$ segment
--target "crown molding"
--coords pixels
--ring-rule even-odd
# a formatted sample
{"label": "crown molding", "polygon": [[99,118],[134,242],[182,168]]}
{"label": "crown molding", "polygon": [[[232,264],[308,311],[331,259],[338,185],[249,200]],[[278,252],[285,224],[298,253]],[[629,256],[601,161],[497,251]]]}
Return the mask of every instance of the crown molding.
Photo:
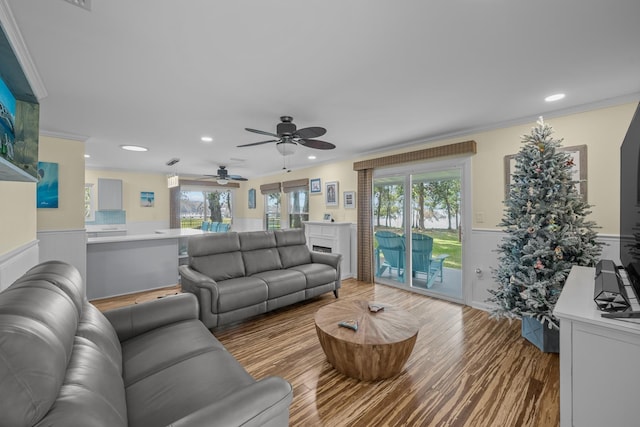
{"label": "crown molding", "polygon": [[25,42],[20,31],[10,8],[6,0],[0,0],[0,23],[5,34],[27,79],[36,98],[40,100],[48,96],[48,93],[28,50]]}
{"label": "crown molding", "polygon": [[40,129],[39,134],[43,136],[60,139],[73,140],[82,142],[86,142],[91,137],[87,136],[69,133],[64,132],[50,131],[44,129]]}

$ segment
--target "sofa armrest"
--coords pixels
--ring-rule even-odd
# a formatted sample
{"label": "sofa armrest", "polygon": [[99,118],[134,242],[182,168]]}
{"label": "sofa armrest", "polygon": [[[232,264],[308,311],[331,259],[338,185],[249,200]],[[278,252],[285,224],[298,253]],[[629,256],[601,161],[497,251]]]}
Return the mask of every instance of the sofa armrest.
{"label": "sofa armrest", "polygon": [[197,295],[199,294],[199,289],[207,289],[212,293],[212,297],[217,301],[218,293],[217,283],[211,278],[193,269],[187,265],[181,265],[179,268],[179,272],[181,279],[181,284],[183,292],[185,291],[193,293]]}
{"label": "sofa armrest", "polygon": [[314,251],[310,251],[311,257],[311,261],[314,263],[320,263],[329,265],[333,267],[337,270],[339,270],[340,265],[342,258],[342,254],[332,253],[327,253]]}
{"label": "sofa armrest", "polygon": [[198,319],[198,302],[194,295],[190,294],[179,294],[151,301],[119,308],[104,312],[104,314],[113,326],[121,342],[141,334],[165,325],[185,320]]}
{"label": "sofa armrest", "polygon": [[169,427],[218,427],[241,426],[245,427],[278,426],[288,426],[289,410],[293,395],[292,387],[287,381],[279,377],[268,377],[233,393],[172,423]]}

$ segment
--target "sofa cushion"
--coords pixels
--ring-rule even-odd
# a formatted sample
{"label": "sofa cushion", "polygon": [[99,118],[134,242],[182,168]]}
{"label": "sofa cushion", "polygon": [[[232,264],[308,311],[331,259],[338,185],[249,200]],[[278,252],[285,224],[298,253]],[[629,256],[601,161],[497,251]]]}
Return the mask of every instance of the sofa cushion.
{"label": "sofa cushion", "polygon": [[50,410],[37,426],[65,426],[126,427],[128,423],[125,390],[119,367],[114,366],[109,356],[105,354],[96,344],[83,337],[77,337],[75,342],[71,359],[67,368],[64,383],[54,404]]}
{"label": "sofa cushion", "polygon": [[[212,348],[212,350],[177,362],[126,387],[129,427],[168,426],[173,422],[215,402],[227,395],[254,383],[253,379],[227,351]],[[169,343],[165,340],[157,349],[164,349]]]}
{"label": "sofa cushion", "polygon": [[240,242],[238,233],[234,232],[231,232],[222,234],[214,233],[192,236],[188,239],[188,253],[190,257],[197,257],[215,254],[239,251],[240,249]]}
{"label": "sofa cushion", "polygon": [[283,229],[275,230],[274,233],[276,240],[277,246],[280,247],[289,246],[306,245],[306,239],[304,231],[302,228],[293,228],[289,229]]}
{"label": "sofa cushion", "polygon": [[168,325],[151,331],[122,342],[123,372],[125,386],[129,386],[138,381],[154,374],[180,361],[205,352],[224,349],[222,345],[206,328],[199,320],[190,320]]}
{"label": "sofa cushion", "polygon": [[218,282],[218,289],[219,293],[217,302],[217,313],[222,313],[249,306],[264,302],[268,299],[268,291],[266,283],[258,277],[242,277]]}
{"label": "sofa cushion", "polygon": [[289,270],[271,270],[257,273],[252,277],[257,277],[266,282],[268,289],[268,300],[275,298],[294,293],[298,291],[306,289],[306,279],[303,273],[299,271]]}
{"label": "sofa cushion", "polygon": [[120,376],[122,373],[122,351],[120,342],[116,333],[112,325],[98,309],[89,303],[85,302],[83,311],[83,315],[77,329],[76,336],[85,338],[94,343],[103,355],[109,359],[116,369]]}
{"label": "sofa cushion", "polygon": [[236,250],[236,252],[222,253],[190,258],[190,264],[193,269],[206,275],[217,281],[245,276],[245,272],[242,254]]}
{"label": "sofa cushion", "polygon": [[310,252],[306,244],[306,238],[302,229],[283,229],[274,231],[279,253],[283,268],[287,268],[298,265],[311,263],[311,257]]}
{"label": "sofa cushion", "polygon": [[63,383],[67,366],[73,349],[79,318],[76,305],[66,293],[52,283],[41,280],[21,280],[19,284],[13,285],[0,294],[0,384],[2,384],[2,397],[0,401],[0,416],[5,425],[20,426],[33,426],[44,416],[54,402]]}
{"label": "sofa cushion", "polygon": [[277,247],[266,249],[260,249],[243,252],[242,257],[244,262],[246,274],[250,276],[260,272],[281,269],[282,265]]}
{"label": "sofa cushion", "polygon": [[243,260],[240,251],[240,244],[238,233],[232,232],[227,233],[214,233],[191,237],[188,242],[189,264],[193,269],[202,273],[210,277],[214,280],[225,280],[237,277],[241,277],[245,275]]}
{"label": "sofa cushion", "polygon": [[79,318],[86,298],[86,289],[81,275],[77,269],[69,264],[59,261],[52,260],[36,265],[26,272],[22,277],[15,281],[14,286],[23,281],[44,280],[49,282],[63,291],[74,302]]}
{"label": "sofa cushion", "polygon": [[337,273],[335,269],[329,265],[316,263],[312,263],[291,267],[291,269],[302,272],[306,278],[306,288],[312,288],[316,286],[323,285],[337,280]]}
{"label": "sofa cushion", "polygon": [[275,236],[273,231],[253,231],[251,232],[244,232],[239,234],[240,245],[241,251],[250,251],[260,249],[274,248],[277,246]]}
{"label": "sofa cushion", "polygon": [[288,268],[299,265],[303,264],[307,264],[311,263],[311,256],[309,251],[306,245],[297,245],[293,246],[278,247],[278,249],[283,268]]}

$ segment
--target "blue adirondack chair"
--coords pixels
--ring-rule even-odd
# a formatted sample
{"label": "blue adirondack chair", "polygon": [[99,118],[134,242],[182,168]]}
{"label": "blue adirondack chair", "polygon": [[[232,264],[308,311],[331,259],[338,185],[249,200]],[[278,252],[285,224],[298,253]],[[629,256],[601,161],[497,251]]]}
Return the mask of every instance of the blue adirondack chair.
{"label": "blue adirondack chair", "polygon": [[444,260],[450,255],[444,254],[433,257],[432,253],[433,247],[433,238],[425,234],[412,233],[412,277],[416,277],[416,273],[425,273],[427,278],[426,283],[427,288],[431,287],[438,276],[441,283],[443,279],[443,266]]}
{"label": "blue adirondack chair", "polygon": [[204,231],[209,231],[210,229],[210,222],[206,221],[203,221],[201,226],[201,230]]}
{"label": "blue adirondack chair", "polygon": [[[375,276],[380,277],[388,267],[390,273],[396,268],[399,280],[404,282],[404,272],[405,252],[404,237],[393,232],[383,230],[375,232],[375,236],[377,243],[377,247],[375,251],[376,261],[376,267]],[[383,259],[381,261],[381,255]]]}

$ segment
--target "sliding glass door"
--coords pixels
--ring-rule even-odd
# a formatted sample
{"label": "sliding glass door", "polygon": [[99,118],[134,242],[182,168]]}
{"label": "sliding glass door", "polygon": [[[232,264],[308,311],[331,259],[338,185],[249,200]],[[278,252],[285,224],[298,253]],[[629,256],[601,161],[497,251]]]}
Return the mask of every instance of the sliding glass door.
{"label": "sliding glass door", "polygon": [[462,230],[464,201],[463,196],[463,166],[450,162],[435,164],[426,164],[416,167],[379,171],[374,178],[373,210],[374,238],[374,273],[376,282],[392,285],[458,302],[464,302],[462,271]]}

